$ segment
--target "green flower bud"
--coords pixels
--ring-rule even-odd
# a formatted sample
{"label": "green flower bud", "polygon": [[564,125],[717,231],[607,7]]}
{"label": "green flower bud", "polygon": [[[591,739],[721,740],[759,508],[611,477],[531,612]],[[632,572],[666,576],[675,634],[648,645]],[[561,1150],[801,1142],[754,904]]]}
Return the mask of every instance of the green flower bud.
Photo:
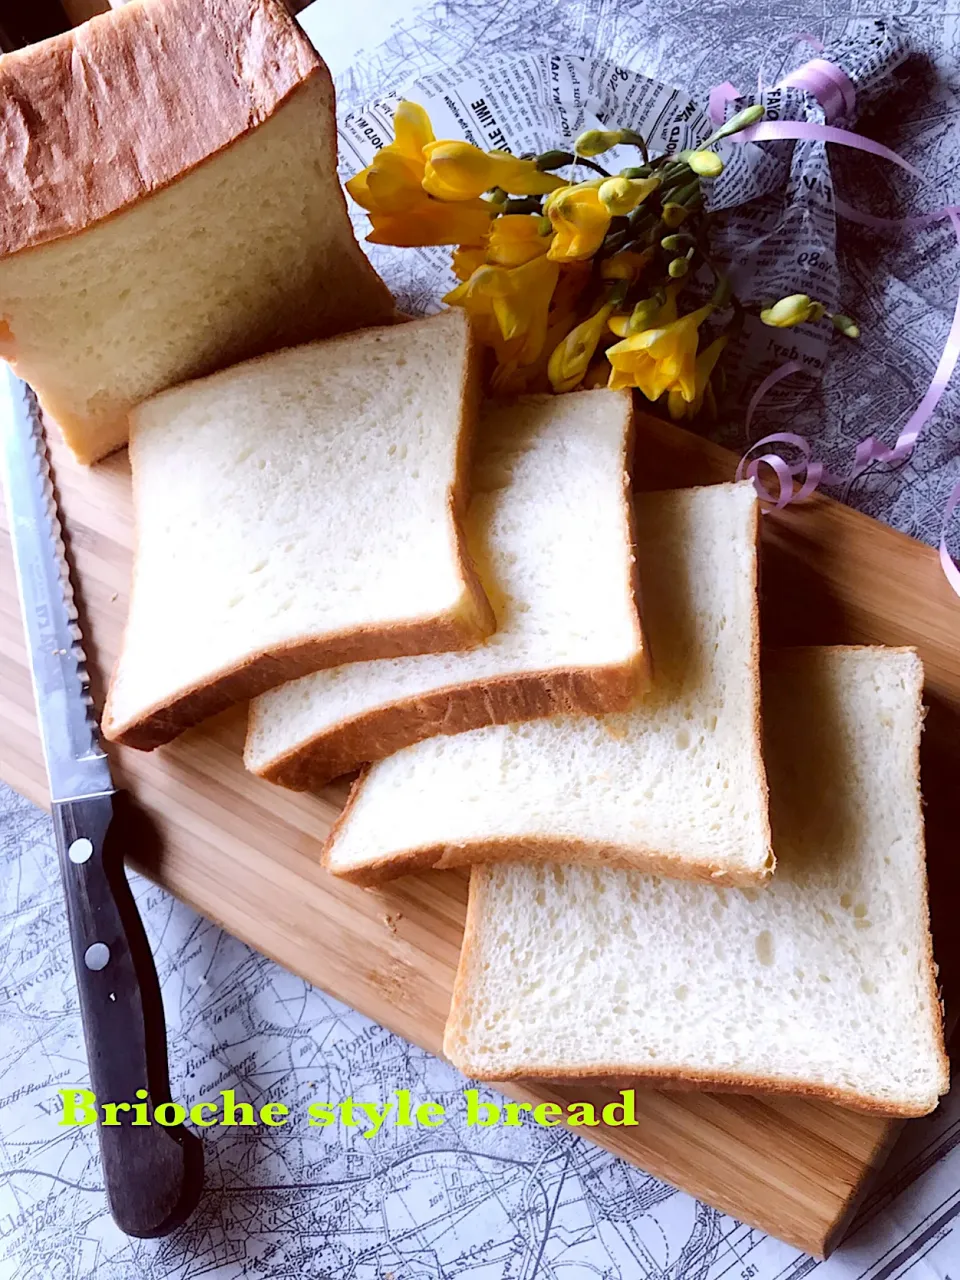
{"label": "green flower bud", "polygon": [[661,304],[656,298],[649,298],[636,303],[627,325],[627,335],[645,330],[654,323],[659,312]]}
{"label": "green flower bud", "polygon": [[673,279],[680,279],[686,276],[689,270],[689,264],[687,259],[678,257],[671,260],[668,266],[668,274]]}
{"label": "green flower bud", "polygon": [[683,235],[672,234],[661,239],[660,244],[663,249],[676,253],[684,250],[689,242],[687,237]]}
{"label": "green flower bud", "polygon": [[712,143],[746,129],[759,122],[765,114],[765,107],[761,104],[755,104],[744,109],[735,115],[711,135],[707,142]]}
{"label": "green flower bud", "polygon": [[575,157],[572,153],[560,150],[550,150],[536,157],[536,166],[538,170],[548,172],[574,163]]}
{"label": "green flower bud", "polygon": [[854,320],[843,314],[835,313],[830,317],[835,328],[845,336],[852,339],[857,339],[860,335],[860,329]]}
{"label": "green flower bud", "polygon": [[508,193],[500,187],[495,187],[486,193],[487,199],[492,203],[499,205],[505,204],[508,199]]}
{"label": "green flower bud", "polygon": [[662,210],[661,219],[664,225],[669,228],[677,228],[685,221],[690,211],[682,204],[670,201],[664,204]]}
{"label": "green flower bud", "polygon": [[819,304],[813,303],[809,296],[804,294],[794,294],[786,297],[775,303],[772,307],[762,310],[760,317],[762,322],[770,327],[787,328],[803,323],[810,319],[811,313]]}
{"label": "green flower bud", "polygon": [[619,176],[628,179],[638,179],[650,176],[651,170],[649,166],[645,165],[639,166],[629,166],[621,170]]}
{"label": "green flower bud", "polygon": [[697,150],[683,153],[682,157],[692,171],[701,177],[715,178],[721,174],[724,168],[724,164],[721,158],[716,152],[708,150]]}
{"label": "green flower bud", "polygon": [[550,218],[545,215],[539,218],[537,226],[537,234],[540,236],[546,236],[551,234],[553,230],[552,224]]}
{"label": "green flower bud", "polygon": [[575,154],[586,157],[593,157],[604,153],[620,142],[621,138],[621,131],[589,130],[579,135],[574,144],[574,150]]}

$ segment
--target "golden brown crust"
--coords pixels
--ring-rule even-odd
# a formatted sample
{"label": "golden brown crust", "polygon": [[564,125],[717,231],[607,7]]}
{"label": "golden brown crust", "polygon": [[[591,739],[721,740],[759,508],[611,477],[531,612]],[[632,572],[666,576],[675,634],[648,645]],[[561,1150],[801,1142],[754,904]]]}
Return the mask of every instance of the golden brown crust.
{"label": "golden brown crust", "polygon": [[859,1112],[893,1118],[912,1118],[930,1114],[938,1103],[927,1106],[897,1105],[850,1090],[835,1088],[813,1082],[783,1078],[753,1076],[731,1072],[696,1072],[683,1067],[650,1069],[641,1064],[612,1066],[608,1064],[597,1064],[571,1071],[551,1064],[544,1064],[514,1072],[491,1073],[484,1067],[450,1051],[445,1041],[444,1052],[458,1069],[471,1078],[491,1082],[518,1080],[541,1080],[567,1084],[573,1080],[588,1080],[614,1086],[618,1089],[634,1085],[673,1092],[694,1091],[758,1095],[771,1094],[798,1096],[821,1100]]}
{"label": "golden brown crust", "polygon": [[281,648],[251,655],[241,663],[184,692],[172,700],[145,710],[137,721],[125,726],[114,723],[109,692],[102,720],[103,736],[109,741],[148,751],[173,740],[182,732],[240,702],[244,702],[276,686],[319,670],[351,662],[469,648],[481,638],[476,626],[468,617],[453,615],[447,618],[430,618],[392,624],[387,628],[365,628],[291,643]]}
{"label": "golden brown crust", "polygon": [[0,257],[68,236],[120,211],[169,183],[264,122],[296,88],[313,76],[330,77],[324,64],[279,0],[154,0],[143,0],[95,18],[75,30],[0,58],[0,147],[7,159],[0,188]]}
{"label": "golden brown crust", "polygon": [[377,761],[405,747],[434,736],[459,734],[478,728],[568,714],[604,714],[627,709],[647,676],[642,656],[631,664],[580,669],[560,668],[495,677],[477,683],[452,685],[370,710],[321,733],[282,756],[252,771],[265,779],[294,790],[313,790],[369,761]]}
{"label": "golden brown crust", "polygon": [[[243,661],[182,691],[170,700],[145,708],[134,722],[118,725],[111,710],[116,668],[106,698],[101,727],[106,740],[149,751],[170,741],[189,728],[239,702],[246,701],[278,685],[322,669],[347,663],[469,648],[489,636],[496,628],[495,616],[467,552],[467,545],[459,514],[465,506],[461,491],[468,481],[467,451],[458,447],[454,482],[448,495],[448,532],[461,573],[463,597],[447,615],[392,622],[382,627],[364,627],[290,642],[286,645],[248,655]],[[469,433],[475,408],[468,397],[480,394],[476,369],[480,350],[468,320],[463,319],[467,332],[462,389],[460,430]],[[135,513],[137,504],[137,452],[135,439],[130,450]],[[132,598],[137,588],[138,532],[135,527]],[[347,334],[327,341],[331,343],[350,343],[357,335]],[[209,381],[230,377],[231,369],[210,376]],[[282,352],[246,363],[268,362]],[[376,337],[377,329],[364,331],[363,338]],[[122,656],[127,640],[126,627],[120,651]],[[160,394],[178,395],[183,388]]]}
{"label": "golden brown crust", "polygon": [[758,779],[763,798],[762,819],[768,856],[766,861],[767,875],[773,875],[776,865],[776,859],[772,845],[772,834],[769,812],[769,789],[763,750],[761,669],[760,620],[760,503],[756,501],[753,508],[753,543],[754,549],[752,595],[750,668],[754,674],[752,694],[753,700],[752,714],[753,730],[750,743],[754,756],[754,776]]}
{"label": "golden brown crust", "polygon": [[[768,855],[762,868],[753,872],[667,854],[642,847],[613,849],[607,844],[570,840],[559,836],[479,838],[456,844],[439,843],[394,852],[354,868],[338,868],[331,865],[330,854],[365,782],[368,770],[363,770],[353,784],[348,801],[325,842],[322,858],[332,875],[369,888],[399,876],[428,869],[443,869],[493,862],[518,861],[599,863],[607,867],[638,870],[671,878],[701,881],[720,886],[754,887],[765,882],[773,874],[775,859],[772,849],[768,809],[764,807],[764,844]],[[755,752],[755,775],[760,779],[765,799],[768,791],[761,741],[759,658],[759,606],[756,580],[758,556],[754,557],[751,659],[755,673],[752,746]],[[752,517],[755,548],[759,537],[759,504],[754,504]],[[634,578],[634,592],[639,589]]]}
{"label": "golden brown crust", "polygon": [[628,584],[629,598],[636,624],[636,645],[639,652],[636,692],[644,692],[652,686],[654,676],[651,652],[643,624],[642,585],[640,577],[633,467],[636,453],[636,424],[635,401],[631,390],[625,389],[620,393],[627,398],[628,425],[625,435],[622,468],[621,508],[624,521],[625,534],[630,550],[630,572]]}
{"label": "golden brown crust", "polygon": [[[589,668],[562,667],[492,677],[443,687],[374,708],[331,727],[260,768],[247,767],[269,781],[296,790],[318,789],[334,778],[415,743],[437,735],[453,735],[492,725],[520,722],[566,714],[605,714],[626,710],[636,696],[650,685],[650,659],[640,620],[635,521],[628,465],[633,453],[633,423],[632,398],[623,392],[626,420],[622,452],[624,482],[621,496],[624,534],[629,550],[629,576],[627,584],[635,630],[636,656],[625,662]],[[251,724],[256,713],[251,707]]]}
{"label": "golden brown crust", "polygon": [[767,866],[756,872],[741,872],[707,862],[666,854],[640,846],[629,847],[552,836],[480,838],[457,844],[440,843],[393,852],[357,867],[338,868],[331,865],[330,856],[341,829],[348,819],[369,771],[364,768],[353,783],[346,805],[338,817],[323,847],[321,856],[324,866],[336,877],[363,887],[373,887],[404,875],[432,869],[439,870],[493,863],[516,862],[596,864],[608,869],[637,870],[667,878],[705,882],[716,886],[755,887],[769,880],[771,872]]}

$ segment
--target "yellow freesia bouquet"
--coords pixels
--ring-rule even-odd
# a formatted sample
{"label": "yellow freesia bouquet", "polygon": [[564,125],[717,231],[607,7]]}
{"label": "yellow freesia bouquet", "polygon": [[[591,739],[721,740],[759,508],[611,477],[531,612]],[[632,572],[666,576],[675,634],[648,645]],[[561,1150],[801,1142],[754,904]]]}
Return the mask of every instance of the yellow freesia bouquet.
{"label": "yellow freesia bouquet", "polygon": [[[493,353],[492,389],[497,393],[546,390],[565,392],[591,386],[636,387],[649,401],[662,403],[673,419],[692,418],[706,405],[715,409],[712,381],[725,348],[742,323],[744,310],[708,254],[702,183],[720,175],[724,162],[712,145],[758,121],[764,107],[751,106],[715,131],[699,149],[651,157],[643,137],[631,130],[592,130],[578,136],[572,150],[517,157],[503,151],[484,151],[466,141],[436,140],[425,109],[403,100],[395,112],[395,141],[379,150],[373,163],[346,184],[350,196],[368,212],[372,225],[369,242],[405,247],[450,244],[457,285],[443,300],[469,311],[480,338]],[[788,327],[825,316],[826,307],[802,293],[774,302],[759,313],[765,325]],[[611,175],[595,159],[621,144],[636,147],[639,163]],[[833,324],[849,336],[857,336],[857,327],[847,316],[833,315]],[[587,178],[559,177],[557,170],[586,171]]]}

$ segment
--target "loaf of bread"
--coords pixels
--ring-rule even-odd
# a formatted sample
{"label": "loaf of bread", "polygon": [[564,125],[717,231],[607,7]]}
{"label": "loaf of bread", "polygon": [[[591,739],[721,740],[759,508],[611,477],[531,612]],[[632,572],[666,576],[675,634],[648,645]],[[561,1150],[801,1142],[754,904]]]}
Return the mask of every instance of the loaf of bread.
{"label": "loaf of bread", "polygon": [[636,502],[637,545],[644,624],[653,663],[653,687],[627,711],[604,716],[555,717],[524,724],[501,725],[419,742],[375,764],[359,779],[325,849],[326,866],[336,875],[368,885],[417,868],[532,858],[633,866],[674,876],[747,884],[762,882],[772,871],[765,776],[760,746],[758,609],[756,592],[758,507],[752,483],[639,495]]}
{"label": "loaf of bread", "polygon": [[390,319],[393,301],[355,242],[337,176],[333,86],[328,71],[280,0],[138,0],[53,39],[0,58],[0,145],[5,159],[0,181],[0,353],[33,388],[80,461],[92,462],[126,442],[129,408],[163,388],[267,351]]}
{"label": "loaf of bread", "polygon": [[913,650],[854,649],[787,650],[764,663],[764,728],[777,873],[762,890],[723,889],[610,870],[516,864],[473,868],[465,939],[445,1040],[445,1052],[466,1074],[484,1079],[598,1077],[733,1090],[803,1093],[880,1114],[907,1116],[930,1112],[949,1083],[929,931],[922,815],[918,782],[923,668]]}
{"label": "loaf of bread", "polygon": [[494,616],[467,557],[460,520],[466,499],[469,442],[479,396],[475,349],[464,313],[449,311],[429,319],[367,330],[273,354],[164,392],[142,404],[130,416],[136,543],[130,609],[122,649],[109,689],[102,725],[106,738],[149,750],[229,705],[326,665],[470,646],[494,630]]}
{"label": "loaf of bread", "polygon": [[630,393],[602,389],[571,396],[530,396],[511,403],[491,403],[482,415],[471,479],[471,503],[465,522],[469,548],[497,617],[497,630],[484,644],[467,651],[350,664],[311,675],[268,692],[252,703],[245,755],[248,769],[296,789],[321,786],[333,777],[427,737],[563,713],[598,713],[624,709],[647,682],[647,663],[635,598],[635,555],[628,467],[632,450],[632,404]]}

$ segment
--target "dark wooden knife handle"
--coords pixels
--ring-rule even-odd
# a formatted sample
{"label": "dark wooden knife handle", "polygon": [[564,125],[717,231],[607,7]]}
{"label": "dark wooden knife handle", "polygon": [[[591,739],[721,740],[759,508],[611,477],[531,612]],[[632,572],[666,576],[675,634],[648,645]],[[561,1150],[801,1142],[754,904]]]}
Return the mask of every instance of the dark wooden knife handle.
{"label": "dark wooden knife handle", "polygon": [[170,1101],[164,1016],[155,966],[125,873],[114,821],[113,793],[54,804],[53,815],[70,927],[91,1084],[98,1106],[98,1129],[108,1204],[116,1223],[129,1235],[143,1237],[163,1236],[182,1223],[195,1207],[202,1189],[203,1161],[200,1140],[183,1126],[139,1125],[133,1110],[118,1112],[118,1126],[103,1124],[102,1103],[146,1103],[151,1122],[155,1106]]}

